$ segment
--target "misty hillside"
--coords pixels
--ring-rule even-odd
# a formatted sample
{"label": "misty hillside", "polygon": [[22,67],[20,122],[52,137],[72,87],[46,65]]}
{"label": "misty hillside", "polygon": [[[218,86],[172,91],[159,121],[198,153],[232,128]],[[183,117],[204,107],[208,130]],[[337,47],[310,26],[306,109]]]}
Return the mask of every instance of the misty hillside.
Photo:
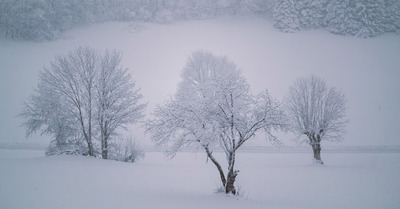
{"label": "misty hillside", "polygon": [[9,39],[24,40],[52,40],[62,37],[65,31],[84,25],[109,21],[129,21],[166,24],[181,21],[210,19],[221,16],[257,16],[267,19],[272,19],[274,27],[283,32],[294,32],[322,28],[335,34],[354,36],[364,38],[378,36],[387,33],[399,32],[400,26],[400,3],[396,0],[300,0],[296,1],[290,0],[248,0],[244,1],[230,0],[140,0],[136,1],[114,0],[93,1],[89,0],[62,0],[58,1],[48,0],[2,0],[0,4],[0,31],[3,36]]}

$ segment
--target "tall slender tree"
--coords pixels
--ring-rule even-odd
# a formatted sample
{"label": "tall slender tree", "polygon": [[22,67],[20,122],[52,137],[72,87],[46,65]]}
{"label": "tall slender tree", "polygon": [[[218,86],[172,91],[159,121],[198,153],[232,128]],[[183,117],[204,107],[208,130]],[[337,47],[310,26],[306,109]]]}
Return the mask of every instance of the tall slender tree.
{"label": "tall slender tree", "polygon": [[66,111],[71,112],[79,123],[83,135],[88,147],[88,155],[94,156],[93,137],[94,93],[95,89],[95,81],[97,74],[97,62],[98,56],[95,50],[87,47],[80,47],[74,51],[70,52],[65,56],[57,56],[54,62],[52,62],[49,69],[45,69],[41,74],[42,80],[47,83],[47,85],[52,86],[54,92],[62,96],[62,98],[67,105],[65,105]]}
{"label": "tall slender tree", "polygon": [[101,58],[100,62],[99,73],[96,85],[97,120],[100,131],[101,150],[103,159],[108,159],[108,147],[110,138],[118,128],[124,128],[126,125],[138,122],[142,118],[144,117],[143,112],[146,105],[138,103],[143,97],[135,86],[135,83],[131,80],[131,76],[126,68],[122,68],[121,63],[122,53],[114,51],[109,51],[107,50]]}

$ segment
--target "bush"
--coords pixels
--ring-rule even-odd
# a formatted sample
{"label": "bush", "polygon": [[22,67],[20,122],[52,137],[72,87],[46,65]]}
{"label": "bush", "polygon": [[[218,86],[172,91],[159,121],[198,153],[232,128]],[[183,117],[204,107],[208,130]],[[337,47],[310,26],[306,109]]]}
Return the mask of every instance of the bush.
{"label": "bush", "polygon": [[129,162],[132,163],[136,162],[141,159],[143,159],[145,155],[144,151],[136,141],[129,137],[130,138],[122,138],[114,140],[113,143],[110,143],[109,152],[109,159],[125,162]]}
{"label": "bush", "polygon": [[80,140],[73,141],[69,141],[64,143],[60,143],[55,140],[53,140],[48,147],[46,152],[46,156],[56,155],[60,155],[64,154],[69,155],[88,155],[87,148],[87,146]]}

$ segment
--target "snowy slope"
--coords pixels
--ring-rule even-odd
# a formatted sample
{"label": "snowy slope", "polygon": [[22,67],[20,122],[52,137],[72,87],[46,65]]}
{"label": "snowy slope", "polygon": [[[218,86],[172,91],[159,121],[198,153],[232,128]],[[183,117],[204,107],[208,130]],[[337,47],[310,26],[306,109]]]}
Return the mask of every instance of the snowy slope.
{"label": "snowy slope", "polygon": [[[283,98],[294,79],[314,73],[326,79],[329,84],[343,90],[347,97],[349,106],[348,115],[350,122],[344,145],[400,145],[397,131],[400,120],[400,99],[398,78],[400,78],[400,36],[386,35],[377,38],[363,39],[334,35],[320,30],[287,34],[276,31],[267,19],[224,17],[213,20],[182,22],[164,25],[146,24],[142,32],[132,32],[130,23],[111,22],[84,27],[67,32],[65,39],[49,42],[29,42],[0,40],[0,141],[24,141],[24,130],[20,127],[21,119],[14,117],[21,111],[23,102],[36,86],[38,79],[38,72],[52,61],[55,54],[64,54],[78,46],[85,45],[100,49],[118,49],[124,52],[124,65],[130,69],[148,103],[148,113],[158,104],[174,93],[188,55],[196,49],[206,49],[216,54],[226,55],[243,69],[244,74],[256,94],[267,87],[271,94],[279,99]],[[141,128],[133,127],[130,134],[144,143],[149,143]],[[38,135],[33,140],[47,144],[49,139]],[[261,135],[257,146],[266,144]],[[287,144],[293,136],[283,135]]]}
{"label": "snowy slope", "polygon": [[[259,208],[338,209],[374,209],[378,208],[393,209],[400,207],[400,183],[398,179],[400,154],[395,153],[323,154],[326,166],[311,166],[311,153],[238,153],[237,158],[237,167],[240,171],[236,182],[243,196],[234,197],[212,192],[219,184],[217,171],[211,162],[206,163],[205,155],[201,153],[179,153],[174,160],[167,161],[161,153],[153,152],[147,153],[145,160],[135,164],[124,163],[77,156],[62,156],[44,157],[43,152],[28,150],[2,150],[0,152],[0,208],[14,209],[27,208],[33,209],[72,208],[78,209],[89,208],[103,209],[114,208],[122,209],[129,208],[163,208],[167,209],[206,208]],[[224,156],[216,154],[220,159]]]}

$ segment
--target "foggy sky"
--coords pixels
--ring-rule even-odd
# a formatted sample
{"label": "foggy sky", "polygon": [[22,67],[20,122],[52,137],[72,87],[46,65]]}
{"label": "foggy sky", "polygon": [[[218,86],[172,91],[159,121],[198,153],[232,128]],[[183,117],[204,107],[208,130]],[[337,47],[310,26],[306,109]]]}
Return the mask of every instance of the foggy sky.
{"label": "foggy sky", "polygon": [[[244,75],[255,94],[267,88],[273,97],[281,99],[285,96],[291,83],[298,77],[314,73],[327,80],[328,85],[336,87],[344,92],[348,101],[348,117],[350,121],[343,145],[400,145],[397,129],[400,123],[400,84],[398,80],[400,76],[400,35],[384,35],[378,38],[364,39],[334,35],[320,30],[287,34],[276,31],[268,20],[256,19],[219,18],[214,20],[184,22],[164,25],[146,24],[145,30],[138,32],[130,32],[128,23],[106,23],[84,27],[67,32],[65,39],[48,42],[37,42],[0,40],[0,142],[25,142],[24,129],[20,126],[22,121],[15,116],[22,110],[22,103],[36,87],[40,70],[51,62],[56,54],[64,54],[78,46],[85,45],[98,49],[115,49],[124,51],[123,65],[129,68],[144,97],[144,101],[149,103],[146,113],[150,114],[155,106],[174,94],[188,56],[197,49],[206,49],[217,55],[225,55],[243,69]],[[146,144],[151,144],[148,136],[144,136],[143,129],[134,126],[128,134]],[[28,141],[48,143],[49,137],[36,135]],[[293,136],[283,135],[285,144]],[[260,145],[269,145],[263,140]]]}

